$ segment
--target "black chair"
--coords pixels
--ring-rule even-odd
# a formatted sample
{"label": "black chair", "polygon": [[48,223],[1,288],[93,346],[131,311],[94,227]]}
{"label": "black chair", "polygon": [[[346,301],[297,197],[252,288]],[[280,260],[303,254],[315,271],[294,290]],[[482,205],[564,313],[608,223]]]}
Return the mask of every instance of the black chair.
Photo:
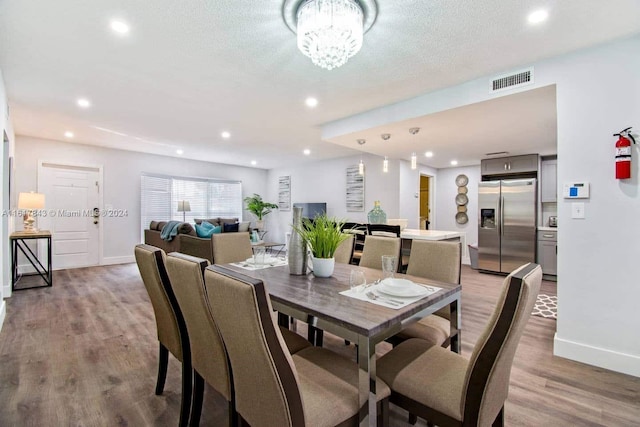
{"label": "black chair", "polygon": [[343,232],[354,234],[355,237],[354,250],[351,262],[351,264],[359,264],[359,263],[364,245],[365,238],[367,233],[367,224],[363,224],[352,222],[348,222],[343,224],[342,229]]}
{"label": "black chair", "polygon": [[382,236],[393,237],[400,237],[401,231],[401,227],[398,225],[376,224],[367,224],[367,234],[370,235]]}

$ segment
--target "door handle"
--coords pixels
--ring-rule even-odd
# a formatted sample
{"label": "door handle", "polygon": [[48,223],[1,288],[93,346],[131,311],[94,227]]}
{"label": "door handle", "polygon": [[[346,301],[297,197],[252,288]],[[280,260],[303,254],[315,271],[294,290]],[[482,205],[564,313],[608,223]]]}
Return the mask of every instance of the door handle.
{"label": "door handle", "polygon": [[503,236],[504,236],[504,197],[500,196],[500,222],[499,220],[500,226],[500,235]]}
{"label": "door handle", "polygon": [[100,216],[100,212],[99,208],[95,207],[94,209],[93,207],[93,222],[94,224],[98,224],[99,221],[98,220]]}

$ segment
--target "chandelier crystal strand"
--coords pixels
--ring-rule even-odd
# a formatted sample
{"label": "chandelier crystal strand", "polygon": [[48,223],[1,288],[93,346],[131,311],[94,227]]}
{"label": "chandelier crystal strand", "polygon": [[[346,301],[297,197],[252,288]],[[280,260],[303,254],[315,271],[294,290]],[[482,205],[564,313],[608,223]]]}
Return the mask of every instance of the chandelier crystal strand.
{"label": "chandelier crystal strand", "polygon": [[361,49],[363,38],[363,12],[360,6],[353,0],[309,0],[298,8],[297,19],[297,37],[298,47],[316,65],[329,70],[344,65],[350,57],[354,56]]}

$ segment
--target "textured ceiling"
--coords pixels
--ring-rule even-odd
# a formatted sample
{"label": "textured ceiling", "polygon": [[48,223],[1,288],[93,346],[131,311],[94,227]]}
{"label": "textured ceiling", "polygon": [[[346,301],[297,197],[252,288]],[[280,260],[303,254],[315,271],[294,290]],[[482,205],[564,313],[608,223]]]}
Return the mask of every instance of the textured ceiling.
{"label": "textured ceiling", "polygon": [[[379,16],[373,28],[366,34],[362,51],[339,69],[328,71],[316,67],[297,50],[295,38],[281,18],[282,0],[219,0],[204,2],[97,0],[1,0],[0,5],[0,66],[4,75],[16,134],[63,140],[66,129],[75,132],[74,142],[171,155],[180,147],[186,157],[248,166],[252,159],[258,160],[257,167],[270,168],[297,162],[355,154],[355,150],[320,140],[321,124],[482,76],[505,71],[545,58],[639,32],[640,2],[636,0],[491,1],[487,0],[450,1],[378,0]],[[549,8],[550,20],[536,28],[526,24],[526,14],[540,7]],[[112,17],[130,22],[132,31],[127,37],[116,36],[107,28]],[[92,108],[81,111],[74,101],[83,95],[92,101]],[[321,104],[313,111],[304,106],[305,97],[316,96]],[[219,136],[223,129],[233,133],[228,141]],[[308,158],[301,153],[306,147],[313,151]],[[404,151],[396,157],[408,158]]]}

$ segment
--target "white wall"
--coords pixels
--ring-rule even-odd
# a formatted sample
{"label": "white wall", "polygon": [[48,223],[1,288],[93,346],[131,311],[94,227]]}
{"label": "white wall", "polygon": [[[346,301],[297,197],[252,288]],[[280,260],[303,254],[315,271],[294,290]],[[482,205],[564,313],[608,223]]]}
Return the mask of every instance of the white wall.
{"label": "white wall", "polygon": [[[366,166],[365,173],[365,208],[363,212],[346,212],[346,167],[359,164],[361,156],[354,156],[315,162],[305,163],[289,167],[270,170],[268,178],[269,184],[267,201],[278,203],[278,176],[291,176],[291,203],[327,202],[327,215],[355,222],[367,223],[367,214],[373,207],[375,200],[379,200],[388,218],[398,218],[400,213],[399,200],[399,191],[401,167],[399,161],[389,161],[389,173],[382,173],[382,167],[383,157],[365,154],[363,159]],[[292,211],[283,212],[275,211],[267,217],[268,240],[283,242],[292,222]]]}
{"label": "white wall", "polygon": [[[614,133],[630,125],[640,130],[640,35],[605,45],[533,64],[524,64],[516,69],[531,65],[535,66],[535,85],[495,95],[488,92],[489,76],[329,124],[323,127],[323,139],[364,129],[539,87],[556,84],[558,109],[558,188],[560,195],[563,183],[584,180],[591,183],[591,198],[585,201],[586,219],[571,219],[571,203],[561,198],[558,205],[558,317],[554,351],[556,355],[640,377],[640,312],[637,307],[640,296],[638,255],[640,251],[640,196],[638,185],[640,152],[634,151],[633,179],[621,182],[614,179]],[[439,172],[439,183],[451,180]],[[438,228],[447,228],[439,219]],[[447,211],[438,208],[439,214]]]}
{"label": "white wall", "polygon": [[[133,247],[140,242],[140,202],[140,177],[142,172],[182,176],[220,178],[242,181],[243,197],[255,193],[262,194],[266,192],[266,170],[205,162],[105,148],[74,143],[68,143],[22,136],[17,136],[15,152],[16,192],[35,190],[37,185],[37,165],[39,160],[77,164],[103,165],[103,203],[117,209],[127,209],[130,216],[123,218],[105,218],[103,225],[103,264],[126,262],[133,262]],[[247,219],[249,214],[245,212]]]}
{"label": "white wall", "polygon": [[[481,173],[480,166],[474,166],[440,169],[438,171],[438,178],[436,188],[436,199],[437,203],[436,218],[439,229],[463,232],[465,235],[462,251],[464,264],[470,264],[468,248],[468,244],[477,244],[478,220],[478,184],[481,180]],[[455,217],[457,213],[457,206],[455,202],[455,198],[458,193],[458,188],[455,182],[455,178],[460,174],[465,174],[469,179],[467,186],[467,196],[469,201],[467,205],[467,210],[468,222],[465,224],[457,224]]]}
{"label": "white wall", "polygon": [[[6,314],[6,305],[3,297],[10,295],[11,285],[11,267],[9,235],[9,229],[10,219],[7,215],[3,215],[0,227],[0,281],[2,284],[0,287],[0,328],[1,330]],[[13,139],[14,137],[10,121],[5,87],[1,69],[0,71],[0,141],[3,145],[0,151],[1,155],[11,154],[13,147]],[[0,159],[0,186],[4,193],[5,184],[5,177],[4,158]],[[5,132],[9,139],[8,154],[4,145],[4,136]],[[2,209],[7,211],[10,207],[3,204]]]}

